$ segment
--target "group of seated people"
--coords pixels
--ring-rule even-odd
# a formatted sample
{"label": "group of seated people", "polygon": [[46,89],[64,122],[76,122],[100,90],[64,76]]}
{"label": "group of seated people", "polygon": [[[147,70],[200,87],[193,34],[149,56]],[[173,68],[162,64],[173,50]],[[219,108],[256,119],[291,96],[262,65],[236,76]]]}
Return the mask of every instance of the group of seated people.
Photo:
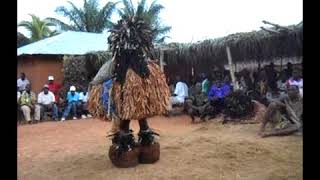
{"label": "group of seated people", "polygon": [[[85,91],[81,91],[80,87],[77,92],[75,86],[71,86],[65,100],[66,102],[64,103],[64,99],[59,96],[61,85],[54,82],[54,77],[49,75],[48,79],[49,83],[44,85],[42,91],[37,95],[31,91],[31,84],[26,78],[25,74],[21,72],[21,76],[17,82],[17,98],[18,110],[21,110],[23,114],[25,120],[30,124],[34,123],[47,118],[47,115],[51,115],[52,119],[57,121],[61,116],[61,121],[65,121],[69,116],[71,111],[73,119],[77,119],[79,116],[83,119],[92,117],[88,111],[87,105],[89,94]],[[34,114],[32,119],[32,113]],[[63,104],[66,104],[65,107]]]}
{"label": "group of seated people", "polygon": [[[219,113],[223,112],[224,106],[224,98],[235,89],[239,89],[248,94],[251,91],[257,91],[259,96],[257,99],[253,98],[255,100],[261,100],[267,107],[277,99],[280,103],[283,98],[281,97],[288,97],[288,91],[293,89],[297,91],[299,97],[303,98],[303,81],[301,73],[297,70],[292,68],[292,64],[288,62],[287,68],[280,72],[278,72],[274,69],[274,65],[272,62],[270,65],[265,67],[260,71],[256,72],[252,81],[248,71],[244,71],[244,73],[237,73],[235,87],[232,85],[229,73],[224,73],[221,71],[218,73],[213,72],[211,76],[209,75],[202,74],[196,83],[191,83],[190,89],[186,83],[187,82],[181,81],[181,77],[177,77],[176,81],[177,81],[174,91],[172,92],[171,103],[174,107],[176,105],[184,106],[185,112],[189,114],[194,122],[194,116],[200,117],[203,121],[206,116],[213,118]],[[299,111],[297,116],[301,116],[300,110],[296,110]],[[300,105],[302,102],[300,99],[299,101]],[[274,108],[274,105],[270,106]]]}
{"label": "group of seated people", "polygon": [[199,116],[203,121],[206,116],[211,116],[212,119],[218,114],[223,111],[224,105],[224,98],[231,92],[233,88],[230,82],[228,77],[220,77],[214,80],[210,88],[210,81],[203,73],[202,78],[203,78],[202,82],[198,82],[189,88],[185,82],[181,81],[181,77],[177,76],[177,81],[175,89],[173,95],[170,99],[172,106],[183,106],[185,111],[191,116],[193,123],[195,119],[194,116]]}

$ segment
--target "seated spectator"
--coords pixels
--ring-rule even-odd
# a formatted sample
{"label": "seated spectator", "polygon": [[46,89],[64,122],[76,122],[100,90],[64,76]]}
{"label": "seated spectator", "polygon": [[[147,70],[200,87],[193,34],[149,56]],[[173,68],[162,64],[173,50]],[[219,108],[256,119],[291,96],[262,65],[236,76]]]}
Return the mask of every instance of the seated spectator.
{"label": "seated spectator", "polygon": [[192,94],[187,98],[186,99],[185,108],[185,112],[191,116],[192,120],[193,123],[195,119],[194,117],[196,116],[199,117],[203,120],[208,115],[210,115],[210,108],[209,110],[210,103],[208,103],[208,97],[202,91],[202,85],[201,83],[197,83],[195,87],[195,92]]}
{"label": "seated spectator", "polygon": [[271,103],[276,101],[280,101],[282,98],[286,96],[286,91],[285,93],[281,93],[278,88],[272,88],[274,89],[269,88],[267,93],[266,94],[266,99],[267,101],[266,106],[267,106]]}
{"label": "seated spectator", "polygon": [[61,119],[61,121],[65,121],[65,120],[69,115],[69,114],[72,109],[73,120],[77,119],[77,107],[78,109],[80,105],[79,102],[79,95],[76,91],[76,87],[71,85],[70,90],[67,94],[67,105],[65,110]]}
{"label": "seated spectator", "polygon": [[188,95],[195,94],[196,90],[196,83],[191,83],[189,87],[188,85],[189,88],[188,89]]}
{"label": "seated spectator", "polygon": [[286,87],[293,86],[297,86],[299,89],[300,96],[303,96],[303,79],[300,74],[298,70],[294,70],[292,74],[293,74],[291,78],[287,81],[286,85],[288,86]]}
{"label": "seated spectator", "polygon": [[19,103],[19,100],[21,96],[21,92],[19,91],[19,87],[17,87],[17,103]]}
{"label": "seated spectator", "polygon": [[19,101],[20,107],[23,113],[24,117],[27,122],[27,123],[31,124],[32,122],[31,116],[31,112],[34,111],[36,101],[36,97],[34,93],[31,91],[31,87],[30,84],[27,84],[24,91],[22,93]]}
{"label": "seated spectator", "polygon": [[254,89],[253,84],[253,80],[252,80],[250,71],[247,69],[243,69],[242,72],[243,80],[245,83],[246,87],[246,91],[249,91]]}
{"label": "seated spectator", "polygon": [[267,79],[268,87],[273,88],[274,88],[278,85],[276,84],[277,78],[277,73],[274,66],[274,63],[269,63],[271,64],[267,67],[266,68],[267,72],[266,70]]}
{"label": "seated spectator", "polygon": [[284,71],[286,78],[286,79],[290,79],[288,78],[292,77],[293,73],[292,75],[293,71],[293,68],[292,63],[288,62],[287,65],[287,67]]}
{"label": "seated spectator", "polygon": [[48,78],[49,84],[48,82],[49,91],[53,93],[55,97],[55,101],[57,105],[58,104],[60,103],[60,98],[59,93],[61,86],[61,85],[55,82],[54,81],[54,76],[48,76]]}
{"label": "seated spectator", "polygon": [[21,73],[21,75],[19,79],[17,81],[17,85],[19,89],[20,92],[24,91],[27,85],[30,84],[29,80],[27,79],[25,73]]}
{"label": "seated spectator", "polygon": [[19,87],[17,87],[17,120],[19,121],[21,116],[20,115],[20,111],[19,108],[20,110],[19,101],[21,96],[21,92],[19,91]]}
{"label": "seated spectator", "polygon": [[283,71],[282,73],[281,71],[279,78],[277,82],[277,88],[279,89],[280,93],[281,94],[285,94],[286,92],[286,86],[287,76],[285,71]]}
{"label": "seated spectator", "polygon": [[201,90],[203,94],[207,95],[210,89],[210,83],[207,75],[203,73],[201,76],[202,80],[203,78]]}
{"label": "seated spectator", "polygon": [[84,119],[88,117],[89,118],[93,117],[89,114],[88,107],[88,102],[89,96],[87,91],[82,91],[80,92],[79,93],[79,97],[80,109],[79,107],[80,111],[81,117],[82,118]]}
{"label": "seated spectator", "polygon": [[209,100],[222,99],[229,94],[231,89],[229,84],[225,83],[222,82],[224,81],[219,80],[214,84],[213,84],[209,92]]}
{"label": "seated spectator", "polygon": [[221,113],[224,108],[224,98],[231,92],[231,88],[230,85],[226,84],[222,84],[224,83],[220,80],[218,80],[211,88],[209,92],[209,97],[210,103],[215,109],[216,113]]}
{"label": "seated spectator", "polygon": [[38,121],[42,118],[45,112],[52,112],[52,116],[53,120],[57,120],[58,116],[58,110],[57,106],[55,102],[55,98],[54,94],[50,91],[49,92],[49,87],[48,85],[44,85],[43,91],[38,94],[38,103],[35,107],[35,120]]}
{"label": "seated spectator", "polygon": [[185,98],[188,97],[188,85],[187,87],[186,83],[182,82],[179,76],[177,76],[177,82],[174,93],[172,97],[170,99],[172,105],[179,104],[183,104],[185,102]]}
{"label": "seated spectator", "polygon": [[245,92],[249,89],[248,88],[246,81],[245,82],[245,77],[242,75],[240,75],[240,78],[238,84],[239,89]]}
{"label": "seated spectator", "polygon": [[208,103],[208,99],[207,95],[205,95],[202,91],[202,85],[201,83],[197,83],[195,86],[195,91],[191,94],[190,95],[188,99],[191,99],[193,103],[193,105],[197,106],[201,106],[205,104],[207,101]]}
{"label": "seated spectator", "polygon": [[[302,122],[303,104],[303,100],[299,93],[298,86],[289,86],[287,93],[288,95],[281,98],[277,101],[272,102],[268,107],[267,111],[262,122],[259,134],[263,137],[272,136],[288,135],[302,130]],[[269,122],[272,126],[271,131],[265,133],[265,128]]]}

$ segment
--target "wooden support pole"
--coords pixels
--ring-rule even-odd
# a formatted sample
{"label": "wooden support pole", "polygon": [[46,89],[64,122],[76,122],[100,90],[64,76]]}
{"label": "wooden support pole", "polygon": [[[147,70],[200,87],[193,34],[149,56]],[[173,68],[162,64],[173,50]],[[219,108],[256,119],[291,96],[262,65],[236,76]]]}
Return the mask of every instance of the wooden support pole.
{"label": "wooden support pole", "polygon": [[229,64],[231,77],[233,86],[235,90],[239,89],[238,85],[237,85],[235,76],[234,71],[234,67],[232,62],[232,58],[229,46],[227,46],[226,49],[228,58],[228,62]]}
{"label": "wooden support pole", "polygon": [[282,29],[290,31],[294,31],[292,30],[294,29],[286,27],[278,25],[279,24],[275,24],[264,20],[262,21],[264,24],[268,24],[273,26],[278,29]]}
{"label": "wooden support pole", "polygon": [[263,27],[260,27],[261,29],[270,33],[280,34],[280,32],[270,29],[267,29]]}

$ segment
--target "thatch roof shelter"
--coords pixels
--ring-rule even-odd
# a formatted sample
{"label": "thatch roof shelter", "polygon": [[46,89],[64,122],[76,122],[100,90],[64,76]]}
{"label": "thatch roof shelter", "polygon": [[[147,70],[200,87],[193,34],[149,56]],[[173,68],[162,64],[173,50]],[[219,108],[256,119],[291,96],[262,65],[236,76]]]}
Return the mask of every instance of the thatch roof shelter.
{"label": "thatch roof shelter", "polygon": [[225,37],[215,39],[205,40],[201,42],[190,44],[171,43],[164,47],[164,61],[167,66],[165,69],[167,75],[172,79],[177,74],[182,75],[185,77],[191,77],[192,68],[195,73],[209,72],[213,65],[221,66],[228,63],[226,48],[229,45],[232,56],[233,63],[244,63],[273,61],[274,59],[296,57],[301,57],[302,55],[303,33],[302,22],[297,25],[289,26],[282,29],[276,33],[272,33],[278,28],[273,28],[268,31],[264,30],[232,34]]}

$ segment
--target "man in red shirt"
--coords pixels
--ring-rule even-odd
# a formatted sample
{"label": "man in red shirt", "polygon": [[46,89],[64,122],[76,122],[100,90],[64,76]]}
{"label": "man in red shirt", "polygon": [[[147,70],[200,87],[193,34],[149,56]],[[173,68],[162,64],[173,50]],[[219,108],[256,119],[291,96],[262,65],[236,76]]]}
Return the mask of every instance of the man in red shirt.
{"label": "man in red shirt", "polygon": [[61,85],[59,84],[54,82],[54,76],[49,76],[48,79],[49,83],[48,84],[49,88],[49,92],[50,90],[55,96],[56,103],[59,104],[59,98],[60,100],[59,91],[61,87]]}

